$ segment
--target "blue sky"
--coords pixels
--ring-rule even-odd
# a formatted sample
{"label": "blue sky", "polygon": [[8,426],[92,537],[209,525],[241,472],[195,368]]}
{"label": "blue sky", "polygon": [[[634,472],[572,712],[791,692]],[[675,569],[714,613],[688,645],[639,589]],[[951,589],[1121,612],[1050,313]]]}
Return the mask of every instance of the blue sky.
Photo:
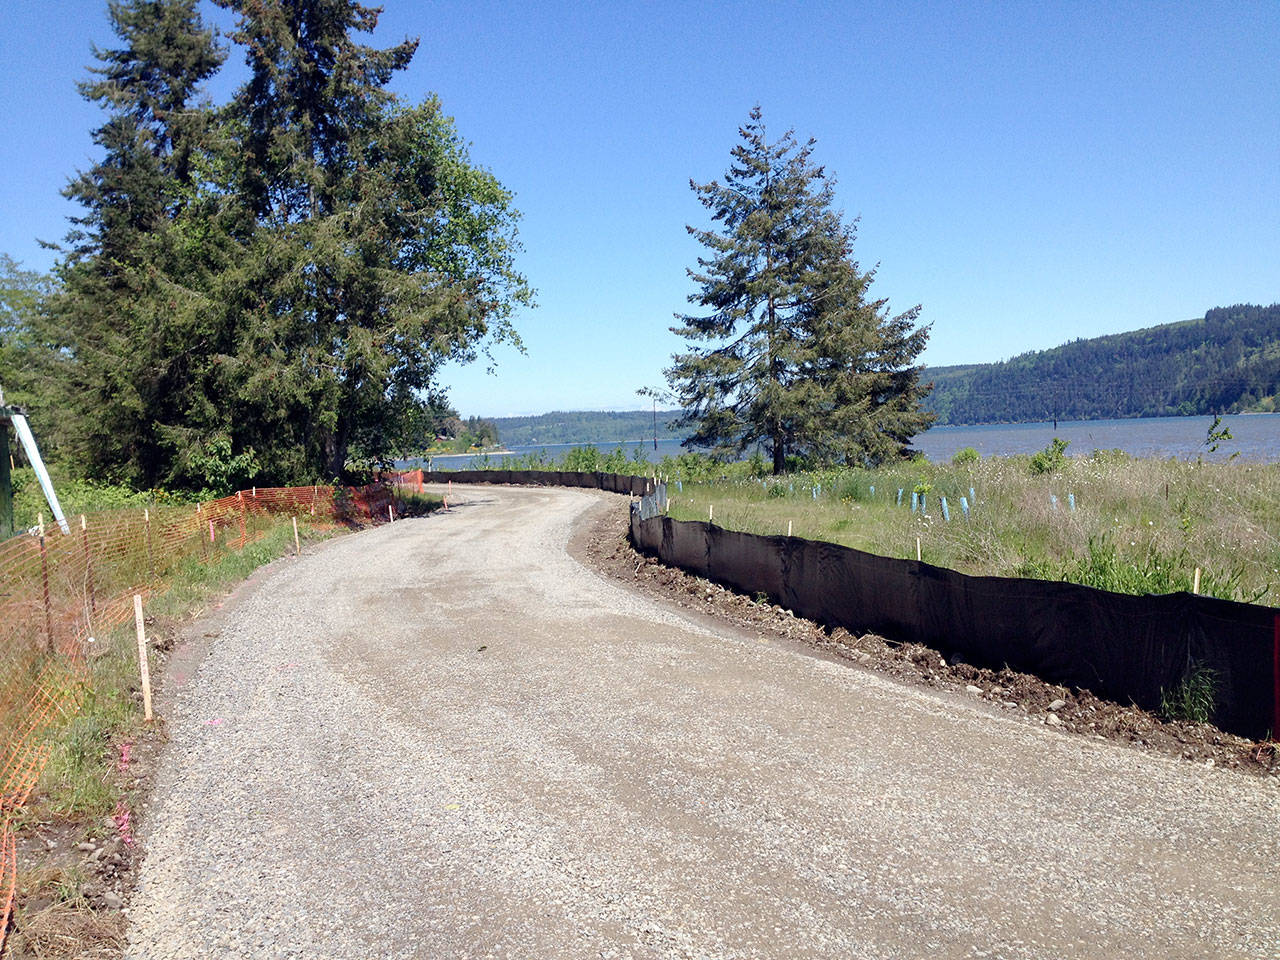
{"label": "blue sky", "polygon": [[[856,254],[864,267],[880,264],[874,291],[899,311],[920,302],[932,329],[927,364],[992,361],[1073,339],[1191,318],[1216,305],[1280,301],[1280,2],[1002,3],[516,3],[386,0],[376,43],[421,37],[416,61],[392,86],[411,100],[436,92],[480,162],[515,192],[521,213],[522,269],[539,292],[539,307],[516,318],[528,355],[500,350],[495,377],[476,366],[445,371],[451,397],[463,414],[500,415],[644,406],[635,389],[655,385],[679,340],[667,330],[692,288],[684,274],[700,252],[683,227],[707,222],[687,182],[722,176],[740,124],[758,101],[771,128],[818,138],[816,158],[838,177],[838,200],[848,216],[861,218]],[[90,133],[102,117],[75,92],[90,61],[89,44],[113,45],[102,0],[7,0],[0,26],[0,89],[5,135],[0,145],[0,251],[42,270],[54,260],[35,240],[59,240],[73,209],[58,192],[94,156]],[[210,91],[222,100],[242,73],[238,53]],[[228,14],[209,6],[206,15],[226,27]]]}

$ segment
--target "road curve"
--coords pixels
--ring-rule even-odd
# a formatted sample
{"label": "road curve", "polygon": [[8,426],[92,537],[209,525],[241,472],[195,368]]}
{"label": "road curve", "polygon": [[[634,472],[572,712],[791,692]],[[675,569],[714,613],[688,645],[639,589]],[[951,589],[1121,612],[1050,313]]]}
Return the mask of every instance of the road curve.
{"label": "road curve", "polygon": [[1280,954],[1280,793],[1276,783],[1153,756],[996,716],[961,697],[909,687],[790,646],[693,619],[596,576],[567,555],[570,530],[607,495],[553,489],[455,488],[452,511],[348,536],[274,568],[233,605],[197,674],[178,692],[144,835],[147,853],[132,902],[129,957],[510,958],[969,958],[1273,958]]}

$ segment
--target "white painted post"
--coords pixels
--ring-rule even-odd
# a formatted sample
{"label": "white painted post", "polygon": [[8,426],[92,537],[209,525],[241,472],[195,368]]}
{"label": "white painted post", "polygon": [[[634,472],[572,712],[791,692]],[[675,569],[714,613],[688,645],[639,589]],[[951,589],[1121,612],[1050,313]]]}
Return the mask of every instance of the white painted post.
{"label": "white painted post", "polygon": [[1194,571],[1193,588],[1193,593],[1199,594],[1201,581],[1201,569],[1197,566]]}
{"label": "white painted post", "polygon": [[134,594],[134,604],[138,654],[140,667],[140,674],[144,704],[144,717],[146,721],[151,721],[153,717],[150,679],[147,655],[142,600],[141,594]]}
{"label": "white painted post", "polygon": [[293,531],[295,542],[295,556],[300,556],[300,542],[296,515],[292,519]]}
{"label": "white painted post", "polygon": [[917,560],[918,562],[922,561],[922,554],[921,541],[920,537],[916,537],[916,546]]}

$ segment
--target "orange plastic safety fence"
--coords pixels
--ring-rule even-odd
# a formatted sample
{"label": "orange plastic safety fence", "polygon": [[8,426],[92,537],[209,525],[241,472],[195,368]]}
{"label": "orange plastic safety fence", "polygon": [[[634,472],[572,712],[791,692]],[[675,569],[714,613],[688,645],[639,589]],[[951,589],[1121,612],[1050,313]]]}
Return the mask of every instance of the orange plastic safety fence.
{"label": "orange plastic safety fence", "polygon": [[192,507],[165,506],[100,512],[69,518],[66,534],[55,525],[0,541],[0,948],[4,941],[15,897],[17,876],[15,821],[33,791],[58,738],[89,692],[91,658],[102,653],[106,632],[133,617],[132,595],[155,592],[179,563],[194,558],[208,563],[229,550],[238,550],[265,534],[264,513],[314,517],[320,522],[387,521],[399,492],[422,490],[422,471],[387,476],[364,488],[338,488],[323,485],[251,489]]}

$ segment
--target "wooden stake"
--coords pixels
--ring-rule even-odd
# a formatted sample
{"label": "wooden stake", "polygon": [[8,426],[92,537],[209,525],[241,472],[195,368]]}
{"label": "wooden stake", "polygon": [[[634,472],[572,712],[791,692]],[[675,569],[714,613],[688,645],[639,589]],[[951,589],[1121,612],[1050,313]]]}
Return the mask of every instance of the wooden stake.
{"label": "wooden stake", "polygon": [[1201,581],[1201,569],[1197,566],[1194,571],[1193,584],[1193,594],[1199,594]]}
{"label": "wooden stake", "polygon": [[82,512],[81,519],[82,542],[86,567],[86,587],[88,595],[90,612],[91,616],[96,616],[96,596],[92,555],[87,527],[87,518]]}
{"label": "wooden stake", "polygon": [[149,508],[144,508],[144,519],[150,578],[154,582],[156,578],[151,526],[149,514]]}
{"label": "wooden stake", "polygon": [[293,531],[295,542],[295,555],[300,557],[300,545],[296,515],[292,519]]}
{"label": "wooden stake", "polygon": [[394,515],[392,505],[389,503],[387,507],[389,522],[394,522]]}
{"label": "wooden stake", "polygon": [[714,505],[710,503],[709,508],[709,522],[713,521],[714,513]]}
{"label": "wooden stake", "polygon": [[48,650],[51,654],[54,650],[51,611],[51,599],[49,579],[49,567],[45,535],[45,530],[42,512],[38,516],[39,548],[41,563],[43,589],[42,593],[45,618],[45,629]]}
{"label": "wooden stake", "polygon": [[917,560],[918,562],[922,560],[922,554],[921,541],[920,537],[916,537],[916,546]]}
{"label": "wooden stake", "polygon": [[792,536],[792,522],[793,521],[789,520],[787,530],[787,536],[790,537]]}
{"label": "wooden stake", "polygon": [[153,720],[149,666],[147,655],[142,600],[141,594],[134,594],[134,608],[141,682],[143,695],[145,721]]}

